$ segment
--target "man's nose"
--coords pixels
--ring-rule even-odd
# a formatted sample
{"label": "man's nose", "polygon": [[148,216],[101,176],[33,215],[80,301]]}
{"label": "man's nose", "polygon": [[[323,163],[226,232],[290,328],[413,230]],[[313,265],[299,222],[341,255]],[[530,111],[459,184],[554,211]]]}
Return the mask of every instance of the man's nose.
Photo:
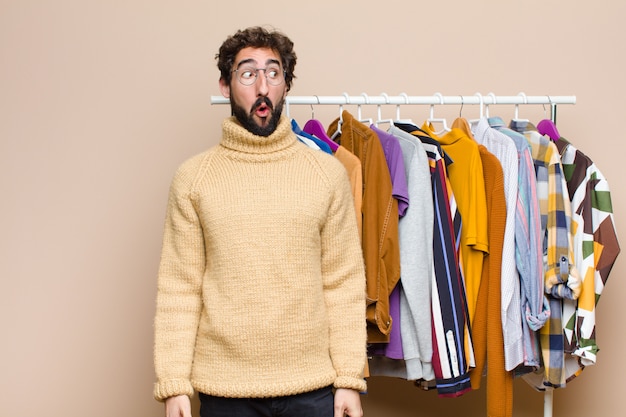
{"label": "man's nose", "polygon": [[257,71],[257,79],[255,84],[257,88],[257,95],[263,96],[267,95],[269,91],[269,87],[265,70],[262,69]]}

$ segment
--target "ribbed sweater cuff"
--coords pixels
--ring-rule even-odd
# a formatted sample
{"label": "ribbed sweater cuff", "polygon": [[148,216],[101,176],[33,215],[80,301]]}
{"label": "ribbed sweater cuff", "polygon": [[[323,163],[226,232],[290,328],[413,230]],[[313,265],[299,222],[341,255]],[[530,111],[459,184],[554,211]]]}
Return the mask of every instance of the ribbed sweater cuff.
{"label": "ribbed sweater cuff", "polygon": [[367,386],[365,379],[361,378],[355,378],[347,376],[339,376],[335,379],[334,386],[336,388],[340,388],[351,389],[356,390],[360,392],[366,392]]}
{"label": "ribbed sweater cuff", "polygon": [[168,398],[173,396],[182,395],[187,395],[191,397],[193,395],[194,391],[190,381],[185,379],[175,379],[155,383],[154,390],[154,398],[159,401],[163,401]]}

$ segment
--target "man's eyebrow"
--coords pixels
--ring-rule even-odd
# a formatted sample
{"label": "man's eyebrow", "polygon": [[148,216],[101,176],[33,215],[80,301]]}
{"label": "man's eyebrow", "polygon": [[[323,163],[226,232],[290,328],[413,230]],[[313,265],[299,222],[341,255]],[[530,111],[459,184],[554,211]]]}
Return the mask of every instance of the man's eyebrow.
{"label": "man's eyebrow", "polygon": [[[236,68],[239,68],[241,65],[246,64],[256,64],[257,62],[256,60],[252,58],[248,58],[243,60],[238,63]],[[276,59],[270,59],[266,60],[266,66],[271,64],[275,64],[280,66],[280,61]]]}
{"label": "man's eyebrow", "polygon": [[252,63],[256,63],[256,60],[252,59],[254,58],[249,58],[241,61],[237,64],[237,68],[239,68],[241,65],[246,64]]}

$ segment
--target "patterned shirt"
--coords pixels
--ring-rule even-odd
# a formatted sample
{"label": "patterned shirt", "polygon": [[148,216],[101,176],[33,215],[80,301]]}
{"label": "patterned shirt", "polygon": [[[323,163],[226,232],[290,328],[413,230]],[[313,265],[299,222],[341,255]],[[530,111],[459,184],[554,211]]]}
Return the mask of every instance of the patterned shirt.
{"label": "patterned shirt", "polygon": [[522,131],[531,146],[537,182],[537,194],[540,206],[541,218],[541,232],[544,237],[543,253],[544,255],[545,287],[550,304],[551,316],[547,324],[540,329],[540,340],[544,364],[544,378],[543,385],[551,387],[565,387],[563,328],[561,314],[563,299],[577,299],[580,293],[582,280],[575,266],[571,230],[571,205],[559,154],[555,144],[547,137],[541,135],[535,130],[526,130],[526,123],[518,123],[514,121],[510,124],[513,130]]}
{"label": "patterned shirt", "polygon": [[565,138],[561,138],[555,143],[560,152],[572,206],[572,228],[574,235],[574,251],[576,263],[583,278],[582,291],[577,301],[564,300],[563,311],[565,338],[565,351],[574,355],[566,357],[568,371],[573,373],[568,376],[568,381],[578,375],[586,365],[595,365],[598,348],[596,341],[595,308],[606,283],[609,274],[620,250],[614,223],[610,193],[607,181],[595,164],[584,154],[573,146]]}

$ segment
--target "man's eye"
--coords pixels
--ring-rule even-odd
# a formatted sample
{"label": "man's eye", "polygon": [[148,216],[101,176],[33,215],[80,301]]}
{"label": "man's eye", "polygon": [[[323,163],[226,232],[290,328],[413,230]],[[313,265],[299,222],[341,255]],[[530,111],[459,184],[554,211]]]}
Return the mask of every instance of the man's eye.
{"label": "man's eye", "polygon": [[255,72],[252,70],[245,70],[241,71],[241,78],[246,79],[254,78],[255,76]]}
{"label": "man's eye", "polygon": [[277,69],[268,69],[266,72],[268,77],[274,79],[278,77],[279,75],[279,70]]}

